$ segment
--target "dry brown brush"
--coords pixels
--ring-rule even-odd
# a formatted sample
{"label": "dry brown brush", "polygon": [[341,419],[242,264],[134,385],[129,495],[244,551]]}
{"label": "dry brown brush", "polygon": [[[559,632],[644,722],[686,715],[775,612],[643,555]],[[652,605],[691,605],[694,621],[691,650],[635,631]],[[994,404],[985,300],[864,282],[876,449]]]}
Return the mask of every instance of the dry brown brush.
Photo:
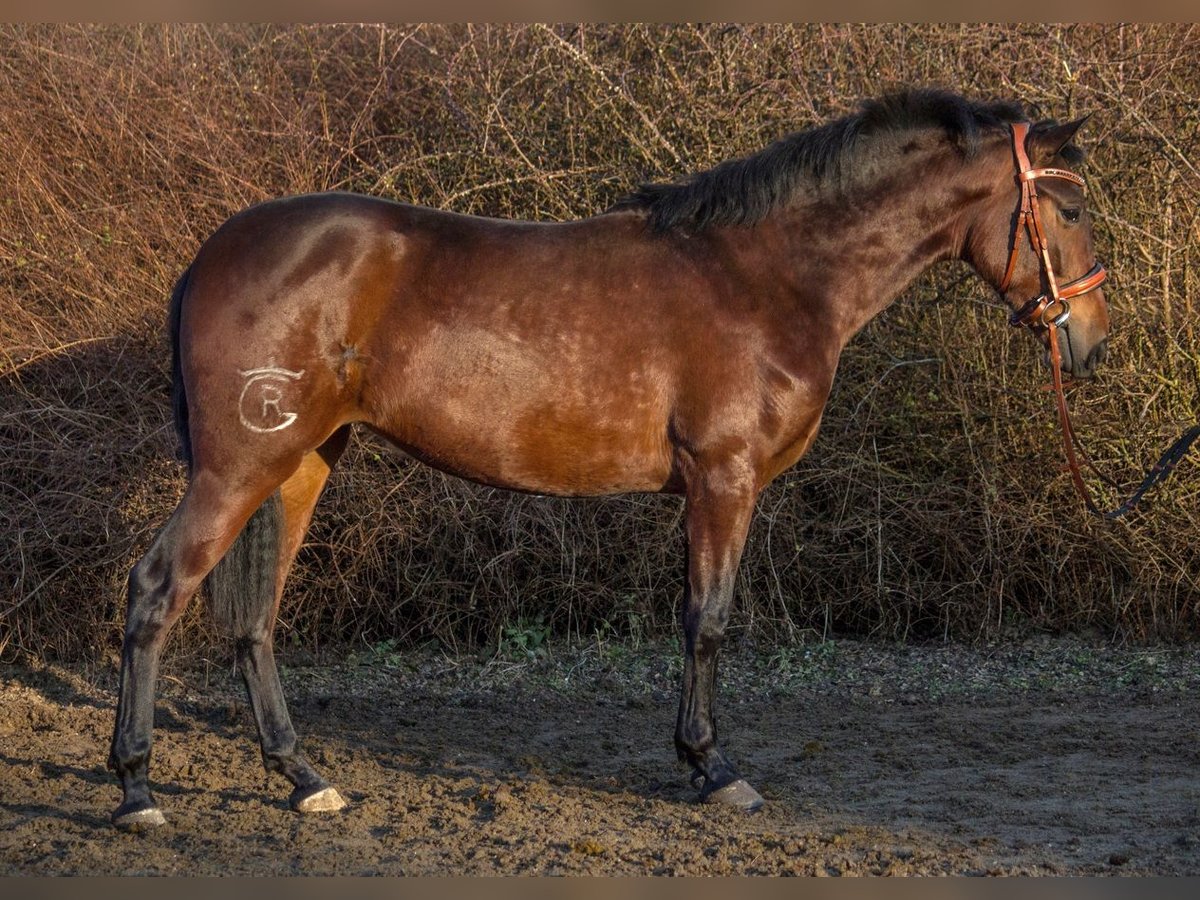
{"label": "dry brown brush", "polygon": [[[207,234],[240,207],[278,195],[336,187],[483,215],[565,220],[601,210],[639,182],[701,169],[853,108],[857,100],[903,85],[941,85],[980,98],[1020,99],[1059,119],[1093,112],[1085,137],[1098,247],[1112,274],[1113,352],[1103,380],[1073,395],[1078,425],[1101,468],[1129,483],[1198,411],[1197,258],[1200,187],[1200,69],[1195,26],[589,26],[4,27],[0,36],[0,653],[68,657],[108,653],[120,642],[125,575],[183,489],[168,412],[164,306],[170,286]],[[1119,524],[1088,518],[1058,468],[1058,434],[1033,343],[1009,329],[993,295],[964,268],[946,265],[921,281],[848,347],[820,437],[811,454],[765,493],[740,575],[737,630],[777,638],[830,633],[988,638],[1019,629],[1064,629],[1137,639],[1197,636],[1200,465],[1194,456],[1140,512]],[[574,636],[666,634],[673,626],[681,588],[680,502],[644,496],[577,502],[509,495],[444,478],[361,435],[327,490],[285,601],[282,639],[311,648],[346,641],[439,639],[453,648],[488,647],[508,624],[537,621]],[[181,629],[202,647],[212,640],[195,603]]]}

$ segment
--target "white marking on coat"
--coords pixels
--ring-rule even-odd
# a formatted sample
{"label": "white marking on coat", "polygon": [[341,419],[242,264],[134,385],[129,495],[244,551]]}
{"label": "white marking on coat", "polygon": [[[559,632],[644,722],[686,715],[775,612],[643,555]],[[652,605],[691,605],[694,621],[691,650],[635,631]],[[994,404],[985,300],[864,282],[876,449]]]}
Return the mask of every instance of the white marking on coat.
{"label": "white marking on coat", "polygon": [[299,414],[285,410],[283,406],[289,386],[304,375],[304,370],[292,371],[275,365],[247,370],[239,370],[239,374],[247,379],[239,398],[239,414],[242,425],[254,433],[268,433],[280,431],[290,426],[296,421]]}

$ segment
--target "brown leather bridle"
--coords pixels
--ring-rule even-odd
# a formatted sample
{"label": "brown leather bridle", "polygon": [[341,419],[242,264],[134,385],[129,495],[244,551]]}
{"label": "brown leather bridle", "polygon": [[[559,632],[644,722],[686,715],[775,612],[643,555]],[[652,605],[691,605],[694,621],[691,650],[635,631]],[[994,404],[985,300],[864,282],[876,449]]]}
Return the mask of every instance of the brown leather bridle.
{"label": "brown leather bridle", "polygon": [[1020,188],[1020,202],[1012,234],[1009,260],[998,290],[1003,295],[1010,287],[1023,241],[1021,235],[1023,227],[1038,258],[1042,277],[1047,289],[1012,313],[1009,323],[1017,327],[1044,328],[1048,334],[1053,385],[1062,432],[1067,465],[1077,490],[1090,512],[1109,518],[1118,518],[1133,509],[1147,490],[1167,477],[1177,463],[1200,436],[1200,425],[1194,426],[1183,434],[1148,472],[1141,485],[1124,504],[1104,514],[1093,501],[1080,472],[1079,457],[1103,480],[1113,483],[1101,475],[1083,450],[1071,422],[1065,398],[1058,331],[1070,317],[1069,301],[1099,287],[1108,278],[1105,268],[1097,261],[1085,275],[1060,286],[1057,281],[1039,211],[1036,181],[1041,178],[1060,178],[1084,188],[1084,178],[1067,170],[1051,167],[1036,169],[1030,162],[1025,146],[1031,124],[1022,122],[1010,124],[1013,153],[1017,171],[1016,180]]}
{"label": "brown leather bridle", "polygon": [[[1079,443],[1071,423],[1064,392],[1057,331],[1070,317],[1069,300],[1096,289],[1108,277],[1105,268],[1098,262],[1083,276],[1060,286],[1055,274],[1039,210],[1036,181],[1041,178],[1059,178],[1084,187],[1084,179],[1075,173],[1059,168],[1033,168],[1025,146],[1030,127],[1028,122],[1010,124],[1013,153],[1017,171],[1016,180],[1020,190],[1020,201],[1012,233],[1009,260],[998,290],[1003,295],[1011,284],[1023,242],[1021,233],[1024,229],[1037,256],[1046,291],[1028,301],[1011,315],[1010,324],[1019,327],[1044,328],[1048,333],[1053,384],[1062,431],[1067,462],[1075,487],[1090,511],[1100,513],[1089,493],[1081,475],[1076,449]],[[1092,465],[1080,446],[1079,454]]]}
{"label": "brown leather bridle", "polygon": [[[1084,179],[1075,173],[1059,168],[1033,168],[1024,145],[1031,125],[1023,122],[1010,124],[1013,150],[1017,171],[1016,179],[1020,188],[1020,203],[1012,234],[1009,260],[999,288],[1002,295],[1010,286],[1022,245],[1021,232],[1023,226],[1038,257],[1043,277],[1048,287],[1046,292],[1033,298],[1012,314],[1009,322],[1015,326],[1046,327],[1051,330],[1066,323],[1070,313],[1069,300],[1094,290],[1106,280],[1107,273],[1099,261],[1083,276],[1059,287],[1055,275],[1037,201],[1036,181],[1041,178],[1056,178],[1069,181],[1081,187],[1085,186]],[[1052,316],[1047,314],[1057,307],[1059,311]]]}

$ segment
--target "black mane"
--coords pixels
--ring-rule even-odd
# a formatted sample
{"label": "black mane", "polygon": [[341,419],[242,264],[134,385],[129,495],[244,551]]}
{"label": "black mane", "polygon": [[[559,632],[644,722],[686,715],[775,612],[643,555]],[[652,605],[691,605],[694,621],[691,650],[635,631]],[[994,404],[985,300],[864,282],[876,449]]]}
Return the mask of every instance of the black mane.
{"label": "black mane", "polygon": [[651,227],[658,232],[680,227],[696,232],[710,226],[754,224],[791,199],[800,186],[826,184],[842,175],[845,165],[859,157],[866,139],[918,129],[939,128],[968,156],[974,153],[984,130],[1027,119],[1021,104],[1003,102],[979,103],[942,90],[917,89],[865,101],[858,112],[810,130],[794,133],[747,157],[726,162],[674,183],[644,184],[618,204],[617,209],[646,209]]}

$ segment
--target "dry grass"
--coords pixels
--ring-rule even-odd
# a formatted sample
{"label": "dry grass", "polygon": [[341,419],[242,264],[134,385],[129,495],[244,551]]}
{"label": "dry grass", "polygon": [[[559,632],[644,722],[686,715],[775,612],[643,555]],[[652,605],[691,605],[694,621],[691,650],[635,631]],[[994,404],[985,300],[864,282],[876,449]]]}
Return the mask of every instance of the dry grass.
{"label": "dry grass", "polygon": [[[283,194],[340,187],[482,215],[566,220],[600,210],[638,182],[700,169],[851,109],[857,100],[903,84],[939,84],[973,96],[1022,99],[1059,118],[1094,112],[1085,134],[1098,245],[1112,274],[1113,354],[1104,380],[1073,397],[1080,429],[1102,468],[1130,482],[1197,412],[1197,218],[1200,213],[1200,79],[1194,26],[814,26],[4,27],[0,38],[0,388],[0,652],[69,657],[108,652],[119,643],[125,574],[183,488],[167,411],[164,306],[171,284],[211,229],[246,204]],[[1009,331],[989,292],[963,268],[945,267],[920,282],[848,348],[820,438],[810,455],[764,494],[741,574],[737,627],[778,638],[808,631],[989,638],[1015,627],[1090,631],[1136,639],[1195,637],[1200,590],[1197,506],[1200,472],[1193,459],[1136,516],[1117,524],[1088,519],[1056,468],[1058,435],[1031,341]],[[544,615],[558,633],[661,634],[673,626],[682,573],[678,501],[638,496],[577,503],[507,495],[444,478],[361,438],[331,482],[284,606],[285,638],[313,648],[326,641],[436,638],[459,649],[494,642],[505,625]],[[211,638],[194,609],[182,627],[191,637]]]}

